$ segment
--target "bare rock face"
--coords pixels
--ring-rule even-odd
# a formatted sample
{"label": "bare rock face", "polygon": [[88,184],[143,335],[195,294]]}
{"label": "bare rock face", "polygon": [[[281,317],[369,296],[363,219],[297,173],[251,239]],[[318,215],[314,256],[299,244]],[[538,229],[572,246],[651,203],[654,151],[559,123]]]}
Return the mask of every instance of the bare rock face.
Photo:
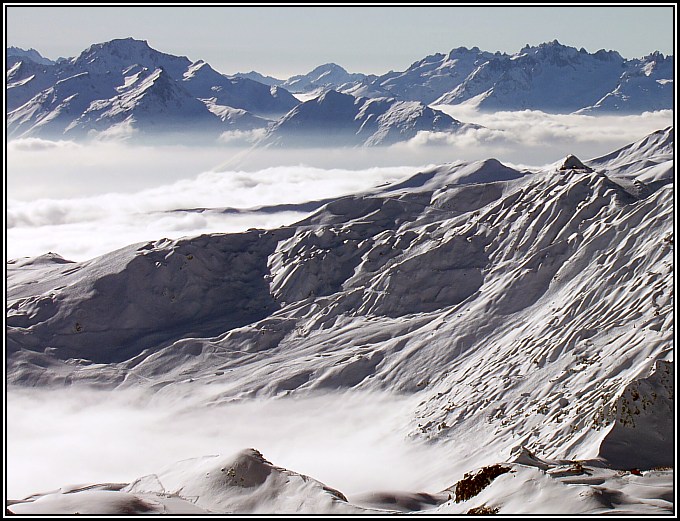
{"label": "bare rock face", "polygon": [[593,169],[585,165],[575,156],[570,154],[565,159],[563,163],[558,170],[562,171],[571,170],[575,170],[585,172],[593,172]]}

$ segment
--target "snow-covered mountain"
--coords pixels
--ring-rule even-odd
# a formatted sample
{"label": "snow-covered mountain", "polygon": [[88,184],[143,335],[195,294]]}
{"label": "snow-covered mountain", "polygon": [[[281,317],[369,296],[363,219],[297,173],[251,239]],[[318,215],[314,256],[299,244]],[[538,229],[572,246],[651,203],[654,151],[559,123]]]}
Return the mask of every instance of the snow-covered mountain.
{"label": "snow-covered mountain", "polygon": [[440,98],[437,102],[455,104],[472,100],[483,110],[512,110],[535,109],[551,112],[573,112],[598,100],[616,87],[625,65],[625,60],[615,51],[599,51],[594,54],[563,45],[556,40],[534,47],[527,46],[515,55],[494,57],[476,69],[462,84]]}
{"label": "snow-covered mountain", "polygon": [[399,99],[419,101],[430,105],[451,89],[460,84],[473,72],[479,67],[494,57],[492,53],[481,51],[476,47],[469,49],[462,47],[451,50],[449,54],[439,54],[431,55],[413,64],[403,72],[390,72],[371,81],[363,82],[365,89],[376,88],[384,89]]}
{"label": "snow-covered mountain", "polygon": [[228,78],[214,70],[206,62],[199,60],[189,66],[183,74],[182,82],[186,89],[195,97],[201,99],[214,99],[217,104],[248,111],[254,114],[266,117],[277,117],[283,115],[299,103],[289,92],[282,88],[275,86],[269,86],[247,78]]}
{"label": "snow-covered mountain", "polygon": [[672,56],[665,56],[659,52],[655,52],[638,60],[631,60],[626,63],[626,70],[621,76],[619,83],[614,90],[608,93],[592,106],[581,109],[578,113],[593,113],[622,111],[627,112],[637,112],[641,113],[645,111],[667,109],[673,107],[674,85],[674,64]]}
{"label": "snow-covered mountain", "polygon": [[[433,115],[413,104],[470,104],[482,110],[515,110],[532,109],[564,113],[639,112],[672,108],[674,88],[674,60],[657,52],[640,59],[626,60],[614,51],[599,50],[594,54],[555,42],[526,47],[512,55],[459,47],[446,54],[430,55],[401,72],[390,72],[379,77],[350,73],[334,63],[323,64],[309,73],[281,80],[254,73],[224,76],[202,60],[192,63],[188,58],[166,54],[152,49],[147,42],[128,38],[92,45],[75,58],[53,62],[42,58],[35,50],[7,49],[7,134],[10,138],[36,136],[55,138],[156,133],[167,129],[173,133],[181,127],[213,136],[224,130],[249,130],[268,127],[278,119],[277,128],[292,127],[287,118],[299,102],[289,91],[321,95],[329,89],[361,99],[375,98],[377,102],[365,111],[366,127],[354,141],[372,144],[391,142],[410,134],[406,129],[438,130],[451,124],[442,114]],[[389,138],[381,137],[384,126],[376,121],[385,109],[384,97],[404,102],[395,118],[386,116],[399,131],[388,130]],[[158,85],[158,71],[162,69],[164,81],[173,84],[154,105],[152,95],[139,96],[141,86]],[[353,126],[340,118],[334,133],[340,136]],[[415,125],[400,123],[399,118],[419,121]],[[142,99],[146,101],[138,108],[135,104]]]}
{"label": "snow-covered mountain", "polygon": [[332,145],[353,146],[366,146],[387,145],[413,138],[420,131],[447,132],[457,132],[477,126],[464,124],[439,111],[435,110],[417,102],[398,101],[393,98],[356,98],[351,95],[329,90],[316,98],[298,105],[271,127],[258,145],[277,146],[328,146]]}
{"label": "snow-covered mountain", "polygon": [[229,77],[241,77],[250,79],[273,86],[280,86],[294,93],[321,93],[328,90],[346,91],[366,82],[371,82],[377,76],[358,73],[350,73],[342,67],[334,63],[329,63],[318,66],[306,74],[293,76],[284,81],[270,76],[266,76],[254,71],[247,73],[238,73]]}
{"label": "snow-covered mountain", "polygon": [[[413,407],[402,411],[400,432],[414,443],[438,444],[449,451],[448,488],[413,498],[374,494],[361,507],[315,481],[273,466],[255,452],[178,464],[128,484],[101,485],[31,497],[8,507],[18,513],[43,512],[42,505],[134,507],[162,510],[163,504],[214,511],[350,513],[366,507],[385,511],[427,509],[431,513],[497,512],[502,513],[671,513],[674,454],[674,199],[673,128],[667,128],[603,157],[583,162],[573,156],[541,170],[517,170],[492,159],[448,164],[426,170],[402,182],[334,200],[295,225],[277,229],[206,235],[132,245],[85,262],[70,262],[54,254],[7,262],[7,383],[12,387],[95,384],[101,387],[142,388],[167,395],[194,395],[212,406],[238,399],[302,396],[330,390],[389,390],[413,398]],[[355,102],[335,92],[340,108]]]}
{"label": "snow-covered mountain", "polygon": [[600,50],[594,53],[561,44],[556,40],[535,46],[527,45],[515,54],[483,51],[478,48],[458,47],[446,54],[440,53],[430,55],[412,64],[405,71],[391,71],[380,76],[349,73],[335,64],[322,65],[306,75],[295,76],[285,80],[278,80],[252,72],[244,76],[273,85],[280,85],[293,92],[310,92],[331,89],[358,97],[392,97],[404,101],[417,101],[424,104],[473,104],[483,110],[514,110],[533,109],[559,113],[582,112],[586,113],[603,112],[635,113],[672,108],[674,68],[673,57],[656,52],[640,59],[625,59],[615,51]]}
{"label": "snow-covered mountain", "polygon": [[283,88],[272,87],[247,79],[230,79],[216,71],[203,61],[192,63],[188,58],[170,55],[152,49],[147,42],[129,38],[92,45],[77,57],[60,63],[43,65],[17,58],[8,61],[7,82],[7,129],[9,137],[46,136],[53,137],[72,136],[77,137],[126,129],[139,133],[174,133],[182,129],[211,136],[228,129],[248,129],[269,124],[269,118],[283,115],[299,102]]}
{"label": "snow-covered mountain", "polygon": [[27,50],[22,49],[18,47],[9,46],[6,50],[6,55],[7,59],[13,58],[21,60],[23,59],[27,59],[37,64],[44,65],[51,65],[55,63],[54,61],[44,57],[36,50],[32,48]]}
{"label": "snow-covered mountain", "polygon": [[398,99],[419,101],[428,104],[452,104],[471,103],[483,110],[512,110],[535,109],[549,112],[568,113],[581,110],[631,113],[672,108],[673,75],[673,60],[658,53],[639,59],[626,60],[614,51],[600,50],[594,53],[563,45],[555,40],[535,46],[526,46],[516,54],[494,53],[460,47],[446,54],[435,54],[416,62],[404,71],[387,73],[369,82],[363,81],[361,94],[370,96],[372,91],[381,94],[385,89]]}
{"label": "snow-covered mountain", "polygon": [[238,73],[227,76],[230,78],[236,78],[240,77],[249,79],[271,86],[278,86],[282,85],[286,81],[271,76],[267,76],[259,73],[255,71],[251,71],[246,73]]}

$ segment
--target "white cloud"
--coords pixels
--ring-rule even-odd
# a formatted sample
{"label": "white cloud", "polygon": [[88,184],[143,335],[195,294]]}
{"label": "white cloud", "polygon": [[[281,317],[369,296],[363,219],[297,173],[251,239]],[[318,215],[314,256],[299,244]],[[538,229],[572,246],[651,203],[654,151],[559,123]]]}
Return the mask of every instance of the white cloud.
{"label": "white cloud", "polygon": [[263,128],[259,129],[255,129],[247,131],[237,130],[223,132],[218,138],[218,142],[226,145],[237,146],[246,146],[251,144],[262,138],[266,133],[266,129]]}
{"label": "white cloud", "polygon": [[17,152],[21,151],[26,152],[37,152],[41,151],[59,149],[78,150],[83,148],[82,145],[72,141],[64,140],[53,141],[39,138],[23,138],[10,141],[7,146],[8,152]]}
{"label": "white cloud", "polygon": [[348,494],[377,490],[437,491],[446,486],[455,474],[455,465],[439,446],[419,445],[405,437],[403,417],[415,404],[414,400],[385,394],[352,392],[263,401],[259,400],[206,407],[198,389],[185,393],[182,398],[148,396],[142,391],[117,389],[113,392],[71,389],[31,390],[9,390],[7,398],[8,429],[7,436],[8,497],[14,499],[73,483],[128,482],[183,459],[213,454],[227,455],[249,447],[257,448],[273,463],[313,477]]}
{"label": "white cloud", "polygon": [[89,136],[96,140],[105,142],[110,141],[125,141],[131,139],[138,133],[138,129],[134,128],[133,124],[134,122],[132,118],[128,118],[122,122],[115,124],[108,128],[102,131],[91,131]]}
{"label": "white cloud", "polygon": [[479,113],[464,107],[442,107],[460,120],[483,124],[485,128],[469,129],[458,135],[422,132],[410,141],[388,147],[302,150],[256,150],[214,146],[137,146],[109,141],[82,145],[71,142],[34,139],[13,140],[8,144],[7,167],[7,257],[33,256],[52,250],[74,260],[83,260],[135,242],[203,233],[228,232],[293,223],[306,214],[287,207],[286,212],[260,213],[176,212],[172,210],[200,208],[246,208],[307,202],[365,190],[382,183],[404,178],[432,165],[461,160],[470,161],[493,157],[507,164],[538,166],[553,163],[572,153],[584,160],[602,155],[672,123],[672,110],[632,116],[551,115],[538,111]]}
{"label": "white cloud", "polygon": [[462,105],[444,105],[435,107],[462,121],[477,123],[489,128],[489,135],[479,134],[479,143],[489,142],[488,136],[501,137],[518,147],[527,146],[537,147],[544,146],[577,146],[589,143],[592,147],[608,147],[602,153],[606,153],[612,147],[616,148],[637,140],[651,132],[673,124],[673,111],[667,110],[648,112],[638,115],[601,115],[595,116],[571,114],[550,114],[535,110],[487,112],[480,112],[470,107]]}
{"label": "white cloud", "polygon": [[[334,197],[367,189],[387,181],[394,181],[413,174],[418,170],[412,167],[376,168],[362,170],[326,169],[302,166],[270,167],[259,171],[205,172],[197,176],[130,193],[108,193],[87,197],[50,199],[44,198],[26,201],[9,198],[7,205],[7,258],[39,255],[47,251],[54,251],[71,260],[84,260],[133,243],[165,237],[172,238],[209,233],[242,231],[252,227],[270,228],[292,223],[303,218],[308,212],[287,207],[279,211],[226,213],[222,209],[251,209],[260,207],[297,204]],[[194,209],[217,209],[213,211],[199,212]]]}

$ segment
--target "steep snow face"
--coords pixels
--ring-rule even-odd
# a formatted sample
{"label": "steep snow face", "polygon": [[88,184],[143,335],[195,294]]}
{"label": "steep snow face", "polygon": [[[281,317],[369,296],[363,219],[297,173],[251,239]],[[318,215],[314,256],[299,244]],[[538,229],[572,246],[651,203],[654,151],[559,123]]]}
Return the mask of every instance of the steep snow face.
{"label": "steep snow face", "polygon": [[[102,134],[150,136],[160,133],[166,135],[176,133],[181,127],[187,140],[195,130],[199,139],[215,137],[227,129],[248,130],[266,125],[253,112],[267,116],[281,116],[299,102],[284,89],[272,87],[242,78],[230,79],[216,72],[205,62],[192,63],[185,57],[177,57],[154,50],[146,42],[129,38],[93,45],[75,58],[52,65],[39,65],[32,62],[8,64],[8,103],[7,130],[10,137],[42,136],[47,137],[84,137]],[[226,117],[230,109],[237,109],[248,113]]]}
{"label": "steep snow face", "polygon": [[[406,181],[332,201],[301,222],[279,230],[205,236],[134,245],[84,263],[71,263],[54,255],[8,262],[7,288],[7,379],[10,385],[41,386],[72,384],[150,388],[160,396],[192,394],[213,405],[251,397],[301,396],[329,390],[388,390],[414,397],[418,404],[403,414],[403,435],[451,449],[452,483],[468,470],[514,458],[513,465],[474,501],[458,497],[454,486],[430,507],[455,514],[488,504],[506,513],[534,511],[609,512],[643,503],[647,512],[668,510],[668,490],[648,502],[640,487],[655,483],[662,466],[673,465],[673,341],[674,337],[672,129],[665,129],[598,160],[582,162],[573,156],[541,171],[519,171],[492,160],[448,164],[422,172]],[[156,475],[166,491],[193,490],[208,502],[197,507],[263,512],[241,494],[239,475],[260,503],[281,487],[292,487],[292,496],[342,506],[336,496],[288,475],[289,482],[252,454],[227,460],[206,459],[185,472]],[[635,171],[646,175],[650,160],[667,173],[637,189]],[[152,475],[129,487],[125,494],[160,491]],[[621,494],[605,495],[596,484],[608,483]],[[544,502],[542,493],[575,501]],[[574,498],[572,484],[584,485],[584,494]],[[291,504],[282,498],[280,511],[288,512]],[[640,468],[640,481],[625,471]],[[335,93],[348,107],[355,103]],[[525,503],[515,501],[521,489]],[[218,491],[229,490],[229,500]]]}
{"label": "steep snow face", "polygon": [[180,134],[189,133],[181,139],[188,139],[192,132],[210,135],[220,131],[223,127],[203,103],[190,95],[168,76],[164,69],[157,69],[146,77],[134,76],[126,85],[126,89],[119,95],[115,96],[109,100],[95,101],[66,129],[67,133],[82,131],[106,131],[118,125],[133,124],[136,131],[160,134],[173,133]]}
{"label": "steep snow face", "polygon": [[112,97],[116,95],[116,91],[113,86],[100,84],[89,72],[83,72],[59,80],[50,87],[40,92],[22,106],[8,114],[7,119],[8,134],[10,137],[43,136],[63,136],[76,120],[90,107],[93,100],[90,93],[97,92],[97,96]]}
{"label": "steep snow face", "polygon": [[6,77],[6,95],[7,111],[10,112],[24,104],[40,92],[48,88],[57,81],[56,67],[51,64],[44,65],[36,63],[30,60],[22,60],[18,57],[8,57]]}
{"label": "steep snow face", "polygon": [[[616,176],[619,182],[625,183],[629,189],[632,181],[634,190],[645,190],[647,184],[656,186],[674,181],[674,127],[657,131],[632,144],[590,161],[594,168],[605,170]],[[645,193],[650,193],[648,188]]]}
{"label": "steep snow face", "polygon": [[350,146],[361,145],[365,146],[386,145],[412,138],[420,131],[456,132],[473,126],[467,126],[445,114],[417,102],[403,102],[390,98],[358,98],[331,90],[316,98],[300,104],[274,125],[260,143],[264,145],[287,146],[327,146],[331,145]]}
{"label": "steep snow face", "polygon": [[360,73],[348,73],[345,69],[338,65],[333,63],[328,63],[317,67],[309,73],[302,75],[293,76],[280,85],[292,92],[300,93],[309,92],[319,89],[325,89],[343,90],[351,88],[364,81],[372,78]]}
{"label": "steep snow face", "polygon": [[[66,264],[45,273],[41,285],[44,290],[40,297],[30,295],[18,287],[7,323],[20,328],[29,327],[37,334],[38,344],[47,342],[59,356],[85,358],[105,362],[126,360],[161,341],[179,339],[189,327],[202,336],[219,333],[224,324],[230,323],[236,327],[264,318],[275,309],[276,305],[264,278],[267,273],[267,256],[275,247],[278,233],[261,239],[260,232],[232,236],[195,238],[190,241],[173,243],[167,240],[132,246],[82,264]],[[98,339],[111,324],[120,324],[105,348],[96,347]],[[109,291],[116,293],[115,304],[109,301]],[[139,286],[148,284],[149,291],[138,291]],[[22,341],[17,342],[11,349],[21,349]],[[68,298],[60,292],[69,287]],[[83,299],[89,303],[82,308]]]}

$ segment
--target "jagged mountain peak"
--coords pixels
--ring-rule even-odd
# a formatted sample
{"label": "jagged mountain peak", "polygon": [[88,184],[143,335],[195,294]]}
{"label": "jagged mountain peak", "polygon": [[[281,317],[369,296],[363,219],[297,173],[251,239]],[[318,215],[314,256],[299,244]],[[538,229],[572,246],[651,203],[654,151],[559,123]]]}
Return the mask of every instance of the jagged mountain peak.
{"label": "jagged mountain peak", "polygon": [[[75,129],[81,130],[77,137],[83,139],[106,130],[107,126],[121,125],[120,114],[126,114],[136,130],[144,128],[151,132],[161,129],[157,121],[172,121],[176,128],[184,121],[191,128],[197,128],[199,122],[216,137],[225,130],[247,130],[268,125],[267,117],[280,117],[300,102],[283,88],[273,89],[268,85],[244,78],[231,79],[216,71],[204,59],[192,62],[186,57],[167,54],[152,48],[148,41],[131,38],[121,38],[91,45],[74,59],[47,67],[28,62],[8,68],[8,134],[14,136],[31,136],[58,137]],[[243,111],[238,119],[226,118],[225,114],[237,115],[236,108]],[[138,112],[144,106],[148,108],[143,115]],[[147,126],[144,120],[157,122]],[[163,114],[153,114],[155,108]],[[221,130],[215,121],[223,123]]]}
{"label": "jagged mountain peak", "polygon": [[449,58],[462,54],[476,54],[481,52],[479,47],[475,46],[468,48],[464,46],[459,46],[461,47],[453,48],[448,54]]}
{"label": "jagged mountain peak", "polygon": [[6,58],[15,57],[21,59],[27,59],[38,64],[43,65],[52,65],[56,63],[56,62],[47,58],[43,56],[36,50],[32,48],[25,50],[18,47],[11,46],[6,49]]}

